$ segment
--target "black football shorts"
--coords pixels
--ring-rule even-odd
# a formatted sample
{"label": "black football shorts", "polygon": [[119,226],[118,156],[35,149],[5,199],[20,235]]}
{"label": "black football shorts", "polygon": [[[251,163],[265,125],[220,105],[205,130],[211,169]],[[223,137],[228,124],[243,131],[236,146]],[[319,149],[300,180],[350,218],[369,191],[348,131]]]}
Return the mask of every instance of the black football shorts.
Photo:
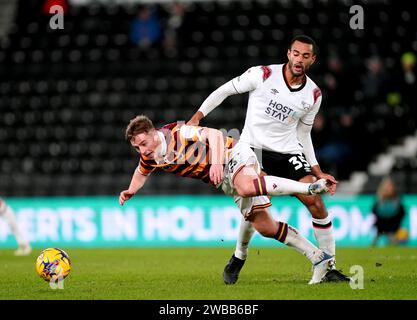
{"label": "black football shorts", "polygon": [[269,151],[257,149],[253,149],[261,165],[263,171],[270,175],[281,177],[298,181],[302,178],[308,175],[311,175],[311,167],[305,157],[303,153],[295,154],[285,154]]}

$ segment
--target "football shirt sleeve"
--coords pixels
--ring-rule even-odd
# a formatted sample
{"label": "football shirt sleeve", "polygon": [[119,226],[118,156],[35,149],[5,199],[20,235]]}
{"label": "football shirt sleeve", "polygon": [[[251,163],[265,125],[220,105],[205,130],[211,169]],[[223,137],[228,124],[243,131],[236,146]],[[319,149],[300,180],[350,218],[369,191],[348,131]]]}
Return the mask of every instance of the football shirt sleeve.
{"label": "football shirt sleeve", "polygon": [[321,103],[322,99],[321,95],[319,96],[318,96],[316,101],[313,105],[313,106],[307,114],[300,119],[305,125],[309,125],[312,126],[314,122],[314,119],[320,108]]}
{"label": "football shirt sleeve", "polygon": [[252,67],[247,70],[244,74],[229,81],[221,86],[209,95],[200,107],[198,111],[199,111],[205,116],[206,116],[224,101],[228,97],[232,95],[239,94],[254,90],[257,87],[258,83],[262,82],[263,76],[263,72],[262,67]]}
{"label": "football shirt sleeve", "polygon": [[221,86],[209,95],[204,102],[203,102],[198,111],[202,112],[204,116],[206,116],[213,110],[218,106],[228,97],[232,95],[238,94],[233,85],[231,80]]}
{"label": "football shirt sleeve", "polygon": [[246,72],[239,76],[231,80],[233,86],[237,93],[243,93],[255,90],[257,88],[258,84],[262,82],[264,72],[261,66],[255,66],[257,67],[252,67],[247,70]]}
{"label": "football shirt sleeve", "polygon": [[297,135],[298,139],[302,145],[303,147],[303,152],[305,156],[307,161],[310,165],[312,167],[319,164],[316,158],[314,149],[311,137],[311,132],[312,126],[310,125],[305,125],[304,123],[300,122],[299,121],[297,128]]}
{"label": "football shirt sleeve", "polygon": [[319,88],[314,89],[314,102],[313,106],[309,112],[305,116],[300,119],[300,123],[298,123],[297,130],[297,135],[300,142],[303,146],[304,154],[307,160],[312,167],[318,164],[315,154],[313,144],[311,137],[311,132],[312,126],[314,122],[314,119],[320,108],[321,103],[322,99],[321,92]]}

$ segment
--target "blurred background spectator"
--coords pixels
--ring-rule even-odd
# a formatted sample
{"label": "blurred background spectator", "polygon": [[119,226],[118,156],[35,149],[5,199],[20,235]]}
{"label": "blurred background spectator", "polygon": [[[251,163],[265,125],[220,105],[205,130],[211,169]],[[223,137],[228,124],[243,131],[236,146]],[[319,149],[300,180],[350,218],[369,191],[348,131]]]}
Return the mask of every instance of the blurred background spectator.
{"label": "blurred background spectator", "polygon": [[365,64],[366,69],[365,72],[361,78],[361,83],[364,96],[366,103],[370,104],[370,105],[378,103],[385,102],[386,98],[388,77],[385,70],[383,62],[379,56],[373,56],[366,59]]}
{"label": "blurred background spectator", "polygon": [[[356,133],[353,124],[354,120],[351,114],[345,112],[340,114],[338,118],[334,119],[330,124],[327,125],[322,115],[316,117],[315,123],[313,127],[313,136],[316,152],[319,162],[329,170],[333,174],[341,179],[345,179],[349,177],[350,172],[345,163],[350,163],[354,160],[355,140]],[[331,128],[325,129],[326,126],[330,126]]]}
{"label": "blurred background spectator", "polygon": [[395,183],[392,178],[388,177],[383,179],[378,188],[377,193],[377,200],[372,208],[372,213],[374,214],[375,218],[376,235],[371,245],[376,246],[381,236],[386,236],[389,244],[394,245],[398,244],[399,240],[398,234],[403,242],[404,236],[400,230],[401,224],[405,214],[405,210],[397,190]]}
{"label": "blurred background spectator", "polygon": [[401,57],[401,73],[398,79],[397,85],[400,93],[403,106],[404,106],[411,115],[413,115],[414,119],[417,117],[416,95],[417,91],[417,82],[416,59],[416,55],[412,52],[405,52]]}
{"label": "blurred background spectator", "polygon": [[162,37],[163,33],[161,24],[156,7],[154,6],[143,6],[139,11],[136,17],[131,24],[130,37],[131,42],[141,48],[147,48],[159,42]]}
{"label": "blurred background spectator", "polygon": [[51,13],[50,11],[51,7],[56,6],[60,6],[62,9],[64,13],[64,14],[68,12],[69,8],[68,1],[66,0],[45,0],[45,1],[42,8],[44,14],[46,15],[50,15]]}
{"label": "blurred background spectator", "polygon": [[355,102],[353,92],[358,89],[357,74],[352,73],[353,68],[349,65],[349,61],[343,61],[338,54],[332,52],[327,59],[327,67],[323,77],[325,88],[322,89],[326,92],[325,101],[326,105],[332,106],[331,110],[325,111],[334,114],[338,114],[350,111]]}
{"label": "blurred background spectator", "polygon": [[168,14],[165,25],[164,38],[164,48],[169,51],[173,51],[178,50],[176,49],[183,44],[181,42],[183,34],[190,31],[191,26],[186,24],[186,3],[173,3],[168,5],[169,6],[165,8]]}

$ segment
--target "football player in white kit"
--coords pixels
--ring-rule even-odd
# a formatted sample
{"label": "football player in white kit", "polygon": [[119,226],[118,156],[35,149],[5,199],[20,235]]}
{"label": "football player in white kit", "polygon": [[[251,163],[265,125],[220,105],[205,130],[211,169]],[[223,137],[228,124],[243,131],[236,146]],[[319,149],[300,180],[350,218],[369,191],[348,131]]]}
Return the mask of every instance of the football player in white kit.
{"label": "football player in white kit", "polygon": [[[302,35],[293,38],[287,52],[288,62],[284,64],[251,67],[240,76],[229,81],[211,93],[187,124],[198,125],[201,119],[206,116],[219,105],[229,96],[249,92],[249,98],[245,122],[240,141],[249,145],[256,153],[263,170],[267,174],[291,179],[303,182],[312,182],[318,179],[327,179],[331,184],[330,193],[335,194],[337,182],[333,176],[322,172],[316,159],[310,132],[316,115],[319,110],[322,98],[320,89],[305,73],[316,60],[317,46],[314,40],[307,36]],[[320,195],[305,195],[297,194],[296,196],[308,209],[312,215],[312,221],[315,237],[321,250],[335,257],[335,242],[331,220]],[[242,219],[235,252],[226,266],[224,272],[224,280],[226,284],[233,284],[237,281],[239,273],[247,257],[248,245],[254,231],[250,224]],[[347,281],[351,280],[335,268],[335,258],[329,264],[329,269],[322,281]]]}
{"label": "football player in white kit", "polygon": [[15,252],[15,256],[25,256],[31,254],[31,248],[26,238],[25,238],[18,225],[13,211],[10,206],[8,206],[4,200],[0,198],[0,217],[4,218],[8,224],[12,232],[15,237],[18,244],[18,248]]}

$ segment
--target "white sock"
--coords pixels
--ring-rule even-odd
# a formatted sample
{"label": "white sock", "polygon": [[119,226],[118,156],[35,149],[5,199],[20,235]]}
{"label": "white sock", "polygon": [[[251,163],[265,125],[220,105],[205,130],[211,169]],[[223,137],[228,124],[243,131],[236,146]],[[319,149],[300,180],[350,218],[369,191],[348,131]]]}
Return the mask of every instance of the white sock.
{"label": "white sock", "polygon": [[330,255],[335,256],[335,239],[333,233],[333,229],[331,220],[330,216],[325,217],[327,218],[321,219],[317,219],[313,218],[312,220],[314,232],[315,237],[319,245],[319,248]]}
{"label": "white sock", "polygon": [[12,210],[4,201],[0,200],[0,216],[1,216],[5,219],[9,226],[13,234],[14,235],[19,246],[24,245],[29,245],[28,241],[26,239],[23,235],[17,223],[16,218],[13,211]]}
{"label": "white sock", "polygon": [[296,193],[309,194],[309,189],[310,183],[304,183],[284,178],[277,177],[273,176],[264,176],[254,180],[255,189],[257,190],[257,193],[265,195],[266,194],[273,196],[288,195]]}
{"label": "white sock", "polygon": [[250,240],[255,230],[252,225],[249,221],[247,221],[242,217],[239,229],[238,237],[236,245],[236,247],[234,255],[238,258],[242,260],[246,260],[248,253],[248,248]]}
{"label": "white sock", "polygon": [[288,225],[288,229],[286,238],[283,243],[293,248],[308,258],[312,264],[319,262],[321,258],[322,251],[313,244],[307,239],[300,234],[298,230]]}

